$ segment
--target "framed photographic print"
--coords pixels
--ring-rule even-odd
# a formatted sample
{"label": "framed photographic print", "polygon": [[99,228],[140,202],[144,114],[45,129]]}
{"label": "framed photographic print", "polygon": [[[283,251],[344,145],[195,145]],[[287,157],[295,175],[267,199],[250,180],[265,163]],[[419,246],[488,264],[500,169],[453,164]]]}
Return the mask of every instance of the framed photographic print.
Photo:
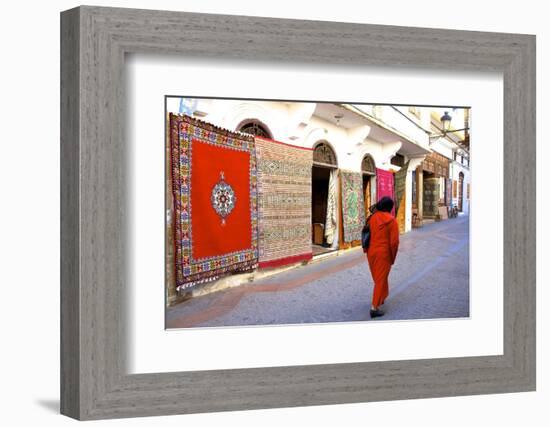
{"label": "framed photographic print", "polygon": [[82,6],[61,14],[61,201],[61,413],[79,419],[131,417],[535,390],[535,36]]}
{"label": "framed photographic print", "polygon": [[[166,98],[167,144],[166,280],[168,301],[166,327],[230,326],[357,321],[365,320],[371,315],[398,320],[469,317],[469,253],[470,175],[471,107],[408,106],[245,99],[195,98],[171,96]],[[361,233],[367,220],[372,229],[372,248],[367,267]],[[388,298],[390,269],[392,273],[392,309],[377,310]],[[378,247],[391,258],[380,261],[373,251]],[[381,202],[384,198],[389,205],[385,216]],[[454,120],[460,127],[444,129]],[[368,294],[375,294],[369,307]],[[364,275],[370,270],[373,281]],[[449,192],[452,181],[455,191]]]}

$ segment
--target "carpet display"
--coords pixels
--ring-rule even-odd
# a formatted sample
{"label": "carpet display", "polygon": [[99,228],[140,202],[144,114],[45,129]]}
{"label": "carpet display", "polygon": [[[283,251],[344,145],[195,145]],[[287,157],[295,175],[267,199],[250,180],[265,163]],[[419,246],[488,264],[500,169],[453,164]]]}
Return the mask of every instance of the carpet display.
{"label": "carpet display", "polygon": [[174,207],[174,232],[176,280],[178,290],[216,279],[228,273],[247,271],[257,267],[258,257],[257,167],[254,137],[231,132],[183,115],[170,114],[170,137],[172,188]]}
{"label": "carpet display", "polygon": [[342,195],[342,217],[344,237],[344,242],[347,243],[361,239],[361,232],[365,222],[364,201],[362,182],[362,174],[354,172],[341,171]]}
{"label": "carpet display", "polygon": [[311,237],[311,207],[312,149],[299,147],[272,140],[257,137],[255,141],[258,166],[259,241],[259,267],[276,267],[312,258]]}
{"label": "carpet display", "polygon": [[327,208],[324,233],[326,240],[327,244],[331,245],[333,244],[337,226],[338,188],[338,171],[333,169],[330,173],[327,203]]}
{"label": "carpet display", "polygon": [[404,233],[406,229],[406,215],[405,211],[406,201],[406,179],[408,171],[409,161],[407,161],[401,168],[400,170],[396,172],[394,176],[395,208],[395,212],[396,218],[398,222],[400,233]]}

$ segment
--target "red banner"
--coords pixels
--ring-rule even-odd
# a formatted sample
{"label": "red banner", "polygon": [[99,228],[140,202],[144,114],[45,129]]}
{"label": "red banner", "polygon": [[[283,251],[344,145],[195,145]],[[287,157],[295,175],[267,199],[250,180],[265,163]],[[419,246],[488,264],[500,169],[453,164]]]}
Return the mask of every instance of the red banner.
{"label": "red banner", "polygon": [[377,201],[386,196],[391,198],[394,202],[394,207],[391,214],[395,216],[395,205],[394,182],[394,175],[392,172],[376,168],[377,186]]}

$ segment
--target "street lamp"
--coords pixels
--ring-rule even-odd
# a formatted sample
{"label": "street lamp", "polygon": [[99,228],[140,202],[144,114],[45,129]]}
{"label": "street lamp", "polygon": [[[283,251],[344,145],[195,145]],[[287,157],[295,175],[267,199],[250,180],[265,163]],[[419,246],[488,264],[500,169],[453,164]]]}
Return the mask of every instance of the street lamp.
{"label": "street lamp", "polygon": [[446,110],[443,115],[444,116],[441,116],[440,120],[442,124],[443,129],[443,133],[445,134],[449,131],[451,123],[452,118],[448,113]]}
{"label": "street lamp", "polygon": [[451,124],[452,118],[448,112],[449,111],[445,111],[443,115],[440,117],[440,121],[442,125],[441,134],[433,134],[428,137],[432,138],[436,138],[443,137],[447,135],[447,133],[453,133],[458,132],[465,131],[469,130],[469,126],[461,129],[452,129],[451,131]]}

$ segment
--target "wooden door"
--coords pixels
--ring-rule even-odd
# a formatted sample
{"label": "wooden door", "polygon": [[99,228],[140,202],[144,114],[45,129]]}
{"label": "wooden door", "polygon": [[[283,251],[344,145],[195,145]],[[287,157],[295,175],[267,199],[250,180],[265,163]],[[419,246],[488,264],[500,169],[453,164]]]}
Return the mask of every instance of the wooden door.
{"label": "wooden door", "polygon": [[464,175],[461,171],[459,175],[458,192],[458,208],[461,213],[463,210],[463,189]]}

